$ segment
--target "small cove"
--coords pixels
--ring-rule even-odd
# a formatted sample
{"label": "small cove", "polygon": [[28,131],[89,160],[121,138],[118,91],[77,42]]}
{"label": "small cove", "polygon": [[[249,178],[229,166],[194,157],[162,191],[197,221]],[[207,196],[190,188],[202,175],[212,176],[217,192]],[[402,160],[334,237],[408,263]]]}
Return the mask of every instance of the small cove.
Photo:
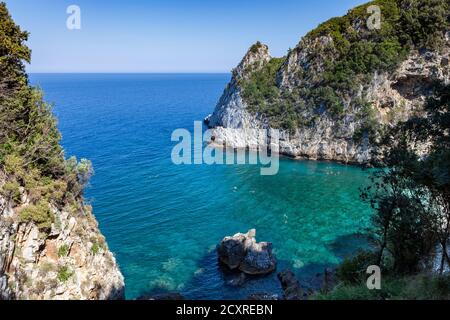
{"label": "small cove", "polygon": [[259,167],[250,165],[216,166],[201,165],[177,166],[171,162],[170,154],[174,143],[170,141],[171,132],[178,128],[193,129],[193,123],[211,112],[230,76],[226,74],[31,74],[31,81],[44,90],[46,100],[55,104],[55,111],[63,137],[62,142],[67,154],[91,159],[96,172],[86,193],[111,250],[115,253],[125,279],[127,298],[132,299],[149,292],[177,291],[192,299],[229,299],[244,298],[253,293],[264,292],[280,292],[275,273],[266,277],[251,279],[240,289],[227,285],[230,276],[219,267],[214,249],[217,243],[225,236],[255,228],[257,232],[257,241],[271,241],[278,261],[278,271],[290,267],[302,281],[308,282],[327,267],[333,266],[365,245],[364,230],[369,226],[371,208],[359,199],[359,189],[368,183],[368,172],[356,167],[327,162],[295,161],[285,158],[280,158],[280,172],[275,176],[260,176]]}

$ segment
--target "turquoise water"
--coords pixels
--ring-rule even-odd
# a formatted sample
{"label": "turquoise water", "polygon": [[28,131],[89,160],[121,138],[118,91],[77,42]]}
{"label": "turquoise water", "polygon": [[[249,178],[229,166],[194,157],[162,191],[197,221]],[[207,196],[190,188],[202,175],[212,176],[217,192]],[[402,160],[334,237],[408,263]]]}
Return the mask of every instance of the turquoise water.
{"label": "turquoise water", "polygon": [[275,275],[249,279],[242,288],[233,288],[226,283],[232,276],[218,266],[214,247],[224,236],[256,228],[258,241],[272,241],[280,270],[289,266],[295,271],[304,284],[310,283],[316,274],[325,268],[336,264],[365,244],[363,233],[369,222],[370,208],[359,200],[359,188],[367,183],[367,173],[358,168],[323,162],[281,160],[279,174],[275,176],[261,176],[258,167],[246,165],[226,166],[177,166],[172,164],[170,154],[174,143],[170,139],[172,131],[177,128],[193,129],[193,120],[200,120],[212,110],[229,79],[227,74],[208,75],[80,74],[33,74],[30,80],[44,89],[46,100],[55,103],[55,109],[67,154],[92,159],[96,173],[86,194],[111,249],[115,254],[125,277],[127,298],[135,298],[141,294],[176,290],[193,299],[218,299],[245,298],[251,293],[266,291],[281,292]]}

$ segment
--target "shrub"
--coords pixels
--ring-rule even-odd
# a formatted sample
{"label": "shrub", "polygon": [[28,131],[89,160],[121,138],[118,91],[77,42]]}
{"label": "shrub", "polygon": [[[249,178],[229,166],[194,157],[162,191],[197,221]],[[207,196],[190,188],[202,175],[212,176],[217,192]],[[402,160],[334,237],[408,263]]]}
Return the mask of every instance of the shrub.
{"label": "shrub", "polygon": [[250,52],[255,53],[257,53],[259,49],[260,47],[261,49],[262,43],[259,41],[258,41],[250,47]]}
{"label": "shrub", "polygon": [[373,142],[376,135],[379,131],[380,125],[377,119],[376,112],[371,103],[361,100],[355,103],[359,109],[356,115],[356,120],[360,121],[360,125],[355,131],[352,139],[356,142],[361,142],[362,138],[367,135],[370,141]]}
{"label": "shrub", "polygon": [[367,277],[366,273],[368,266],[376,264],[377,260],[374,252],[367,251],[363,251],[358,253],[355,257],[345,259],[339,266],[337,270],[337,277],[344,285],[358,284],[364,281]]}
{"label": "shrub", "polygon": [[14,175],[18,177],[22,177],[25,173],[24,166],[25,166],[24,161],[24,159],[20,156],[16,154],[9,154],[11,155],[6,155],[4,159],[4,167],[5,173],[12,176]]}
{"label": "shrub", "polygon": [[368,290],[366,283],[352,284],[340,284],[332,291],[328,293],[319,293],[312,296],[311,300],[446,300],[450,299],[450,275],[413,275],[415,276],[398,277],[386,276],[382,278],[381,290]]}
{"label": "shrub", "polygon": [[279,69],[284,61],[284,58],[272,58],[266,65],[259,70],[252,73],[249,79],[245,80],[240,83],[242,87],[243,95],[252,110],[256,112],[260,112],[264,113],[264,106],[261,104],[266,101],[271,102],[279,97],[279,91],[275,81],[276,73]]}
{"label": "shrub", "polygon": [[58,268],[58,270],[57,279],[61,282],[66,282],[72,277],[73,273],[72,270],[71,272],[67,266],[62,266]]}
{"label": "shrub", "polygon": [[344,110],[342,99],[338,96],[336,92],[333,88],[329,86],[324,86],[326,87],[321,87],[317,89],[314,93],[315,99],[317,105],[323,104],[328,112],[330,114],[334,116],[339,116],[343,114]]}
{"label": "shrub", "polygon": [[98,243],[94,243],[91,248],[92,253],[95,255],[100,251],[100,247]]}
{"label": "shrub", "polygon": [[7,199],[11,200],[16,204],[20,202],[21,198],[20,188],[20,184],[18,182],[14,181],[7,181],[3,186],[1,191],[5,196]]}
{"label": "shrub", "polygon": [[49,204],[45,200],[41,200],[38,204],[35,205],[31,204],[27,206],[20,211],[20,218],[21,222],[32,222],[36,224],[41,231],[47,231],[51,229],[51,226],[54,220],[54,214],[50,211]]}
{"label": "shrub", "polygon": [[60,247],[59,246],[58,252],[58,256],[61,257],[66,257],[68,255],[69,251],[69,246],[65,244]]}
{"label": "shrub", "polygon": [[369,290],[365,282],[360,282],[356,284],[344,284],[338,285],[335,289],[328,293],[319,293],[310,298],[313,300],[376,300],[397,299],[401,299],[404,294],[403,291],[407,283],[407,279],[399,278],[397,279],[384,277],[382,280],[381,290]]}

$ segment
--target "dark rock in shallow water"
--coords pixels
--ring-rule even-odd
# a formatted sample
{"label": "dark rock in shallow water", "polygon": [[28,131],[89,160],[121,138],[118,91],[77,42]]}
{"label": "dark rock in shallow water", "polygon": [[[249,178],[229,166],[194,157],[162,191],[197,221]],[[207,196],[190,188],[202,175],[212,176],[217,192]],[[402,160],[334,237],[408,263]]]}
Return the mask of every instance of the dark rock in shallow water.
{"label": "dark rock in shallow water", "polygon": [[248,297],[248,300],[268,301],[271,300],[279,300],[279,298],[277,294],[260,293],[256,293],[251,295]]}
{"label": "dark rock in shallow water", "polygon": [[238,268],[241,262],[244,258],[246,253],[246,248],[249,246],[247,238],[247,234],[242,234],[238,233],[232,237],[225,237],[217,248],[217,252],[220,260],[222,262],[226,265],[233,270]]}
{"label": "dark rock in shallow water", "polygon": [[184,300],[185,298],[179,293],[162,293],[164,294],[146,295],[142,296],[136,299],[139,300],[171,300],[175,301],[180,300]]}
{"label": "dark rock in shallow water", "polygon": [[334,287],[336,284],[336,271],[337,270],[328,268],[324,270],[322,287],[322,291],[327,292],[331,291]]}
{"label": "dark rock in shallow water", "polygon": [[220,260],[232,270],[238,269],[243,272],[250,275],[260,275],[267,274],[275,270],[276,266],[276,261],[272,254],[272,244],[267,242],[257,243],[255,238],[256,232],[253,228],[246,234],[239,233],[231,237],[225,237],[217,247],[217,252]]}
{"label": "dark rock in shallow water", "polygon": [[239,269],[244,272],[252,275],[265,274],[269,273],[275,270],[276,266],[276,262],[272,254],[272,243],[262,242],[260,243],[254,243],[247,251],[247,253],[244,259],[240,264]]}
{"label": "dark rock in shallow water", "polygon": [[281,283],[284,293],[284,299],[289,300],[299,300],[303,299],[303,290],[302,290],[299,282],[292,271],[288,269],[278,274],[278,277]]}

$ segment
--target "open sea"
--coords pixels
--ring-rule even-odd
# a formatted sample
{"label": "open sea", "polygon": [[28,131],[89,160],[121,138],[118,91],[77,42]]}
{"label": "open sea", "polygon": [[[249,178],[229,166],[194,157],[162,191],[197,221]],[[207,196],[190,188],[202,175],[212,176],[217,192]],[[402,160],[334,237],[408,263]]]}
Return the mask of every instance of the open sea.
{"label": "open sea", "polygon": [[174,165],[171,160],[171,150],[176,143],[171,141],[172,130],[183,128],[193,131],[194,121],[199,121],[212,112],[229,79],[230,74],[31,74],[31,82],[44,90],[46,101],[53,103],[63,137],[62,142],[67,156],[74,155],[92,160],[95,174],[86,193],[87,201],[92,204],[101,229],[118,261],[125,278],[127,298],[132,299],[144,294],[176,291],[191,299],[241,299],[253,293],[269,292],[281,294],[281,288],[275,273],[265,277],[250,278],[242,287],[236,288],[227,283],[233,276],[218,264],[215,247],[223,237],[255,228],[257,241],[272,241],[278,264],[277,272],[289,267],[295,272],[303,284],[313,283],[317,273],[340,262],[343,258],[366,246],[364,231],[369,226],[371,210],[369,205],[359,200],[359,188],[368,183],[368,172],[356,167],[325,162],[280,160],[280,172],[274,176],[261,176],[259,166],[247,165]]}

